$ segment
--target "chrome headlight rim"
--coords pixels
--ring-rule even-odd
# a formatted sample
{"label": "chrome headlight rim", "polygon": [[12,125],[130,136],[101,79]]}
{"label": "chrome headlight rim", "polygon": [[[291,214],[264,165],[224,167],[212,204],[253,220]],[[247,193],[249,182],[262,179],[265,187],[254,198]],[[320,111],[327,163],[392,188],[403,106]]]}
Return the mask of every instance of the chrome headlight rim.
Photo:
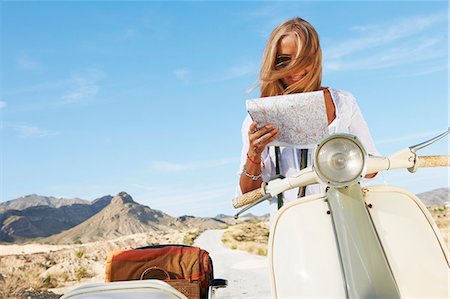
{"label": "chrome headlight rim", "polygon": [[[313,168],[320,181],[326,185],[332,187],[346,187],[358,183],[363,179],[366,174],[367,168],[368,154],[360,140],[354,135],[345,133],[337,133],[339,134],[334,134],[327,137],[317,144],[314,151],[314,159]],[[351,180],[344,182],[340,182],[332,181],[325,176],[320,170],[318,166],[318,154],[321,148],[329,141],[335,139],[345,139],[349,140],[355,144],[361,151],[362,156],[363,160],[363,165],[360,172],[358,176]]]}

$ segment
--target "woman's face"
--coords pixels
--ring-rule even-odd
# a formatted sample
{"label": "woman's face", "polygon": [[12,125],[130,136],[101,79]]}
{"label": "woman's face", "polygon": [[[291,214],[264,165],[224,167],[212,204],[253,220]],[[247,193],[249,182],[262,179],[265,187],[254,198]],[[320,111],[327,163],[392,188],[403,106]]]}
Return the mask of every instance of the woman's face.
{"label": "woman's face", "polygon": [[[297,53],[298,47],[298,43],[296,35],[292,33],[282,38],[278,47],[277,54],[277,61],[285,61],[286,65],[290,59],[294,58]],[[288,86],[302,79],[307,74],[312,70],[313,66],[312,63],[305,68],[282,79],[283,83]]]}

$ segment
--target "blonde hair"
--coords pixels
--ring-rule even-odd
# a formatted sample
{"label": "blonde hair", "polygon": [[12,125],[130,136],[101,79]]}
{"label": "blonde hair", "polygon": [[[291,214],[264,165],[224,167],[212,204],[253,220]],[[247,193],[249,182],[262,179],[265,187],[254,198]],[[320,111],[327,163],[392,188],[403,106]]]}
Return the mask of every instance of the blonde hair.
{"label": "blonde hair", "polygon": [[[312,25],[306,21],[300,18],[294,18],[284,22],[274,29],[270,36],[265,49],[260,74],[261,97],[273,96],[293,93],[315,91],[320,89],[322,76],[322,54],[320,46],[318,34]],[[297,38],[298,44],[298,49],[296,54],[285,68],[279,69],[275,69],[276,60],[278,47],[282,39],[290,34],[294,34]],[[282,79],[309,66],[312,65],[312,70],[302,79],[289,86],[285,86]]]}

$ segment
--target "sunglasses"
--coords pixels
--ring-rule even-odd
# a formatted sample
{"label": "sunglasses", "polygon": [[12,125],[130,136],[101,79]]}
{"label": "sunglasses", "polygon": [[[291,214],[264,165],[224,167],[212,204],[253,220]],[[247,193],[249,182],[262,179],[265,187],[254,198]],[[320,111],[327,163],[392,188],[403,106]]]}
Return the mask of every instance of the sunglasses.
{"label": "sunglasses", "polygon": [[[278,70],[282,69],[286,67],[291,63],[292,57],[289,55],[279,55],[276,57],[275,64],[275,69]],[[306,63],[307,65],[312,64],[314,63],[313,58],[310,56],[301,56],[300,58],[302,61],[302,63]]]}
{"label": "sunglasses", "polygon": [[275,69],[277,69],[277,70],[285,68],[291,61],[291,56],[287,55],[279,55],[276,57],[275,64]]}

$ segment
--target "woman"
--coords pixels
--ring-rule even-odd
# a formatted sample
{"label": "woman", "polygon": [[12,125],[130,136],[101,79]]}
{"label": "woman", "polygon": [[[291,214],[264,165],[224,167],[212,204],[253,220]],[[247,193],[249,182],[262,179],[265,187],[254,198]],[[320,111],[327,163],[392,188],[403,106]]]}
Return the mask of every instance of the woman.
{"label": "woman", "polygon": [[[323,90],[324,94],[329,133],[350,133],[356,135],[361,141],[369,154],[378,154],[368,128],[354,97],[350,93],[339,90],[321,87],[322,67],[322,55],[318,35],[310,23],[300,18],[293,18],[277,26],[270,36],[264,54],[260,75],[261,97],[265,97]],[[239,173],[240,177],[238,193],[246,193],[260,187],[263,181],[269,181],[276,173],[276,164],[275,151],[266,146],[277,137],[280,132],[269,123],[257,131],[257,123],[252,121],[248,114],[242,127],[243,146],[241,156],[241,163]],[[298,172],[302,167],[302,160],[310,166],[311,160],[312,148],[307,151],[300,151],[293,148],[281,147],[279,155],[279,174],[287,177]],[[306,187],[306,192],[298,189],[286,191],[283,195],[283,201],[288,202],[300,196],[323,192],[323,188],[319,184]],[[277,198],[271,200],[270,211],[271,219],[278,209]],[[365,177],[372,177],[376,175],[369,175]]]}

